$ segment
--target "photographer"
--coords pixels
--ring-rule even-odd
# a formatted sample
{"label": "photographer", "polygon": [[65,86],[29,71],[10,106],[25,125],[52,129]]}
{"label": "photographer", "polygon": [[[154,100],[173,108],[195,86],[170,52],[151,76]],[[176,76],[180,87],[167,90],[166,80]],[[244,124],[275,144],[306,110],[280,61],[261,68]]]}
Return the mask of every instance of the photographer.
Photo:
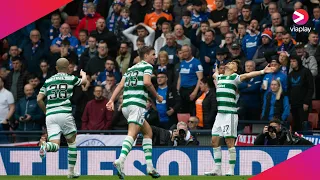
{"label": "photographer", "polygon": [[175,129],[172,131],[161,128],[155,126],[151,126],[153,134],[153,145],[156,146],[195,146],[199,145],[199,142],[195,139],[197,138],[193,137],[187,127],[187,124],[183,122],[179,122],[177,125],[177,129]]}
{"label": "photographer", "polygon": [[312,145],[314,144],[305,139],[295,135],[291,134],[291,132],[290,131],[286,129],[281,127],[281,121],[278,119],[274,118],[274,119],[270,121],[269,126],[265,126],[262,133],[258,135],[254,143],[254,145]]}

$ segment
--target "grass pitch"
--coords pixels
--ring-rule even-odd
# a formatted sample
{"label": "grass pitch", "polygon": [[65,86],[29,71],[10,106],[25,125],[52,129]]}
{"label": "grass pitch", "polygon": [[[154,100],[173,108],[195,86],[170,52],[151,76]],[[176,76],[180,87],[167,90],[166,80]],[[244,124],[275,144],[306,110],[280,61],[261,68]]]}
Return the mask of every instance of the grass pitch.
{"label": "grass pitch", "polygon": [[[252,176],[222,176],[218,177],[200,176],[163,176],[158,180],[213,180],[211,179],[218,180],[246,180],[250,178]],[[0,176],[0,180],[67,180],[67,176]],[[80,180],[119,180],[118,176],[80,176],[82,177],[78,178]],[[152,180],[152,178],[148,176],[127,176],[126,175],[125,180]]]}

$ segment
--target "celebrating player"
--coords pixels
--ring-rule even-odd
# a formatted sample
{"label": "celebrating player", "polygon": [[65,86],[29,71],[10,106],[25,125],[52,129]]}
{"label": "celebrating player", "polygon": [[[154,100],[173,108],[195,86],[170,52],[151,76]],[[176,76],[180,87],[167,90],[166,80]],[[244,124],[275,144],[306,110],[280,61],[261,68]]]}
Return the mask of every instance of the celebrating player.
{"label": "celebrating player", "polygon": [[236,103],[236,94],[237,88],[241,81],[261,75],[265,73],[271,73],[275,70],[268,65],[264,70],[252,72],[240,75],[236,74],[240,72],[240,60],[234,60],[225,65],[225,73],[220,75],[219,74],[217,68],[213,77],[217,82],[217,86],[216,95],[218,103],[218,111],[215,122],[212,129],[212,137],[213,153],[215,164],[215,168],[210,172],[205,172],[205,175],[212,176],[222,176],[221,167],[221,161],[222,155],[221,148],[219,144],[220,137],[224,136],[228,148],[229,154],[229,169],[226,175],[230,176],[234,175],[234,170],[236,159],[235,139],[237,136],[237,131],[238,119]]}
{"label": "celebrating player", "polygon": [[143,140],[143,148],[147,165],[147,173],[154,178],[160,177],[159,173],[154,169],[152,161],[152,130],[150,126],[147,121],[145,121],[144,117],[146,110],[146,104],[148,96],[147,90],[149,90],[154,97],[156,97],[157,101],[162,102],[163,98],[159,95],[157,93],[151,82],[151,77],[153,68],[152,66],[155,61],[155,52],[152,47],[144,46],[139,50],[139,54],[141,61],[137,64],[127,70],[123,77],[106,106],[110,110],[114,110],[114,101],[120,92],[124,87],[123,96],[123,100],[122,111],[124,116],[128,122],[128,134],[123,142],[120,157],[114,161],[114,165],[118,171],[118,175],[120,179],[124,179],[123,166],[124,168],[124,162],[127,156],[131,150],[136,137],[140,130],[142,131],[144,139]]}
{"label": "celebrating player", "polygon": [[[74,168],[77,159],[76,138],[77,129],[72,114],[72,109],[70,99],[73,93],[74,86],[79,86],[87,83],[86,74],[82,69],[80,73],[82,79],[72,75],[67,75],[69,63],[68,59],[63,58],[59,58],[56,63],[57,74],[53,76],[46,80],[39,93],[37,99],[39,106],[43,111],[46,115],[46,122],[48,137],[49,142],[42,141],[39,153],[41,158],[45,158],[47,152],[57,152],[59,148],[60,143],[60,139],[61,133],[65,136],[68,144],[68,167],[69,171],[68,178],[78,178],[79,174],[74,172]],[[43,100],[46,96],[47,98],[47,103],[46,108]]]}

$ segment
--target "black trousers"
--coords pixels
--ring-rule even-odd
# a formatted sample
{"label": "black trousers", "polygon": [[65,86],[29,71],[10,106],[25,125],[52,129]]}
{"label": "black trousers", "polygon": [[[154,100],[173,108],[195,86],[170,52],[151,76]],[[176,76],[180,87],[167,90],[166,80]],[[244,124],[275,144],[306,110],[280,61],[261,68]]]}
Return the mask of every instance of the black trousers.
{"label": "black trousers", "polygon": [[192,101],[190,101],[190,95],[194,90],[196,86],[194,86],[187,88],[181,87],[180,89],[181,105],[181,113],[190,113],[191,116],[195,116],[196,112],[195,111],[195,104],[196,98]]}
{"label": "black trousers", "polygon": [[298,132],[303,131],[303,123],[304,121],[308,121],[308,119],[309,111],[304,111],[303,106],[303,105],[298,106],[300,107],[292,107],[291,110],[292,115],[293,119],[292,132]]}

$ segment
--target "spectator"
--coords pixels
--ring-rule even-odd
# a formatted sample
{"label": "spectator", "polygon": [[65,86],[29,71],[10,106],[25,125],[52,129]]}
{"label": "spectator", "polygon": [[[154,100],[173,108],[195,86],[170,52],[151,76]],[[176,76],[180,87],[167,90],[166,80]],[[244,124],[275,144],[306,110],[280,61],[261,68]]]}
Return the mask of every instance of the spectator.
{"label": "spectator", "polygon": [[318,45],[319,43],[319,38],[318,34],[314,31],[312,31],[309,33],[308,40],[308,44],[306,44],[306,49],[305,49],[307,53],[311,56],[314,56]]}
{"label": "spectator", "polygon": [[125,74],[125,73],[129,67],[131,57],[131,53],[130,55],[129,50],[128,43],[124,42],[123,41],[120,45],[119,56],[117,56],[116,61],[119,66],[120,70],[119,68],[121,74]]}
{"label": "spectator", "polygon": [[[272,23],[272,19],[271,17],[273,13],[277,13],[278,11],[278,6],[276,2],[270,2],[267,8],[266,7],[268,14],[265,16],[261,16],[264,18],[259,21],[259,26],[260,24],[261,28],[271,27]],[[269,0],[263,0],[266,1],[271,1]],[[272,32],[274,32],[273,30]]]}
{"label": "spectator", "polygon": [[318,6],[314,6],[313,9],[313,15],[314,19],[312,19],[313,28],[317,33],[318,31],[318,37],[320,37],[320,9],[319,4]]}
{"label": "spectator", "polygon": [[252,17],[252,13],[250,5],[244,5],[241,10],[241,16],[240,21],[242,21],[248,25],[252,24],[251,23]]}
{"label": "spectator", "polygon": [[241,15],[241,11],[243,7],[245,4],[245,0],[236,0],[235,3],[235,7],[231,6],[232,7],[236,10],[237,10],[237,11],[236,15],[239,16]]}
{"label": "spectator", "polygon": [[122,9],[125,5],[121,0],[114,0],[113,4],[112,5],[112,10],[113,10],[111,14],[110,14],[106,20],[107,24],[107,27],[109,31],[114,33],[116,24],[121,18],[120,14]]}
{"label": "spectator", "polygon": [[174,22],[175,24],[179,24],[185,13],[188,12],[188,7],[190,4],[189,5],[188,0],[178,0],[178,1],[174,6],[172,16],[173,14]]}
{"label": "spectator", "polygon": [[200,28],[200,23],[203,21],[208,21],[208,14],[209,16],[208,12],[204,11],[203,12],[202,5],[203,7],[203,2],[200,0],[194,0],[192,4],[193,4],[193,9],[191,15],[191,25],[192,25],[196,24],[198,28],[199,26]]}
{"label": "spectator", "polygon": [[163,0],[163,11],[167,13],[168,14],[172,14],[173,10],[173,7],[172,0]]}
{"label": "spectator", "polygon": [[100,72],[97,78],[97,85],[106,85],[106,79],[107,75],[111,74],[115,76],[116,82],[119,83],[121,79],[121,74],[120,74],[118,66],[116,62],[111,58],[107,58],[106,62],[105,63],[105,70]]}
{"label": "spectator", "polygon": [[166,74],[167,78],[166,84],[167,84],[171,87],[173,83],[174,70],[174,66],[173,64],[169,64],[169,60],[168,53],[165,51],[160,51],[159,55],[158,56],[158,61],[157,65],[154,66],[154,74],[157,75],[162,72]]}
{"label": "spectator", "polygon": [[276,29],[277,27],[282,25],[282,18],[280,14],[281,13],[276,12],[272,14],[271,17],[271,22],[272,20],[271,26],[267,26],[270,27],[272,32],[275,33],[276,31]]}
{"label": "spectator", "polygon": [[292,40],[292,38],[290,34],[291,33],[285,32],[284,32],[282,36],[282,41],[283,41],[282,45],[278,47],[278,51],[284,51],[288,52],[289,55],[291,55],[295,53],[295,44]]}
{"label": "spectator", "polygon": [[139,37],[136,42],[136,45],[138,49],[134,51],[131,53],[131,57],[129,67],[132,67],[133,65],[138,63],[139,61],[140,63],[140,58],[138,53],[139,49],[141,49],[144,45],[145,47],[145,42],[144,38]]}
{"label": "spectator", "polygon": [[226,32],[225,38],[221,44],[220,47],[224,47],[229,49],[230,52],[231,50],[232,44],[235,43],[235,34],[232,32],[228,32],[227,34]]}
{"label": "spectator", "polygon": [[175,64],[179,62],[179,60],[176,53],[177,51],[177,49],[181,48],[181,45],[177,43],[175,36],[173,33],[167,33],[165,37],[166,37],[166,45],[161,48],[160,51],[160,52],[163,51],[167,52],[168,56],[168,63],[171,64]]}
{"label": "spectator", "polygon": [[[209,29],[209,22],[207,21],[203,21],[201,22],[200,23],[200,27],[195,29],[192,29],[192,30],[189,35],[189,38],[194,40],[192,40],[193,42],[191,43],[196,44],[200,44],[200,43],[205,41],[205,34]],[[213,32],[215,33],[214,30]]]}
{"label": "spectator", "polygon": [[186,11],[183,15],[182,13],[182,19],[180,24],[183,25],[183,29],[187,37],[189,38],[192,30],[191,19],[191,13],[190,11]]}
{"label": "spectator", "polygon": [[28,76],[27,83],[31,85],[32,85],[33,91],[35,95],[38,95],[39,92],[41,87],[43,86],[40,86],[40,81],[39,77],[33,74],[32,74]]}
{"label": "spectator", "polygon": [[106,27],[106,24],[104,19],[103,18],[99,18],[96,23],[96,30],[92,31],[90,35],[94,37],[96,37],[97,42],[103,41],[102,40],[106,42],[108,47],[110,47],[109,51],[109,55],[115,58],[117,55],[118,45],[117,38],[113,32],[108,30]]}
{"label": "spectator", "polygon": [[121,94],[115,104],[114,112],[113,113],[112,124],[111,126],[113,130],[127,130],[128,128],[128,126],[127,121],[123,115],[122,111],[122,107],[123,97],[122,93],[119,94]]}
{"label": "spectator", "polygon": [[247,32],[247,27],[248,25],[244,22],[240,21],[242,22],[239,22],[237,32],[235,33],[236,37],[235,42],[239,44],[241,44],[243,39],[247,33],[246,30]]}
{"label": "spectator", "polygon": [[270,4],[271,0],[263,0],[261,3],[257,4],[259,3],[255,3],[253,6],[252,11],[252,16],[253,18],[258,20],[260,22],[263,18],[268,16],[269,15],[268,10],[270,8]]}
{"label": "spectator", "polygon": [[[14,98],[11,92],[7,90],[4,86],[4,82],[2,78],[0,78],[0,121],[0,131],[7,131],[9,130],[9,126],[10,120],[12,117],[15,111]],[[9,143],[8,142],[8,140],[7,135],[3,134],[0,134],[0,143],[5,144]]]}
{"label": "spectator", "polygon": [[[124,36],[130,40],[134,45],[134,50],[137,50],[138,48],[136,44],[137,39],[140,37],[140,38],[144,38],[144,41],[147,46],[152,46],[154,42],[155,35],[155,31],[153,29],[142,23],[138,23],[140,24],[131,27],[123,31]],[[137,35],[134,35],[133,33],[135,29],[137,31]]]}
{"label": "spectator", "polygon": [[41,59],[46,58],[48,54],[47,46],[46,46],[45,42],[44,42],[40,40],[41,38],[40,32],[37,30],[32,30],[30,33],[30,40],[32,40],[23,47],[23,54],[22,52],[25,62],[25,64],[27,67],[28,72],[32,73],[36,73],[35,74],[40,72],[39,64],[40,64]]}
{"label": "spectator", "polygon": [[216,60],[216,50],[218,46],[214,41],[215,33],[213,30],[208,30],[205,34],[205,39],[204,43],[202,40],[200,43],[196,43],[193,37],[193,44],[197,47],[199,48],[199,55],[200,61],[202,65],[203,69],[203,73],[204,77],[207,77],[211,75],[211,68],[214,64]]}
{"label": "spectator", "polygon": [[280,71],[285,74],[288,75],[289,73],[290,66],[289,59],[289,54],[287,52],[283,51],[284,52],[280,52],[279,56],[279,60],[281,67]]}
{"label": "spectator", "polygon": [[238,12],[241,12],[242,6],[241,9],[237,10],[237,8],[232,8],[228,10],[228,14],[227,19],[230,26],[230,30],[232,31],[237,30],[239,20],[238,22]]}
{"label": "spectator", "polygon": [[296,50],[296,55],[300,56],[302,61],[302,65],[306,68],[310,70],[311,73],[314,78],[318,75],[318,66],[317,61],[314,56],[310,55],[307,51],[307,47],[303,44],[299,44],[299,46],[297,42],[297,45],[295,46]]}
{"label": "spectator", "polygon": [[89,47],[88,44],[88,31],[83,29],[84,30],[80,30],[79,33],[79,44],[76,50],[76,51],[78,58],[78,63],[81,59],[81,57],[82,53],[86,50],[85,49]]}
{"label": "spectator", "polygon": [[270,61],[271,63],[271,55],[276,52],[277,48],[275,44],[272,42],[273,40],[272,32],[270,30],[266,29],[265,29],[261,35],[261,39],[262,45],[259,46],[256,51],[255,54],[252,59],[255,62],[257,70],[261,70],[265,68]]}
{"label": "spectator", "polygon": [[46,36],[44,38],[47,42],[51,44],[53,40],[59,36],[60,32],[60,29],[59,31],[61,24],[61,17],[59,13],[53,13],[51,16],[51,25],[49,29],[46,33]]}
{"label": "spectator", "polygon": [[51,44],[50,51],[53,53],[59,53],[61,49],[61,45],[62,41],[66,39],[67,40],[69,41],[71,46],[71,50],[73,50],[78,47],[79,42],[76,37],[72,36],[70,26],[67,24],[65,23],[61,25],[60,29],[60,33],[58,37],[53,40]]}
{"label": "spectator", "polygon": [[138,24],[144,21],[144,18],[147,13],[152,7],[151,1],[147,0],[136,0],[138,1],[134,1],[130,7],[130,13],[131,11],[130,18],[135,22],[133,23]]}
{"label": "spectator", "polygon": [[98,45],[98,56],[94,57],[88,61],[86,68],[86,72],[93,74],[104,71],[105,70],[104,66],[105,67],[106,60],[112,58],[108,56],[108,47],[106,42],[104,41],[100,41]]}
{"label": "spectator", "polygon": [[[256,77],[242,81],[239,85],[238,88],[240,92],[239,103],[240,108],[239,109],[238,114],[239,112],[239,119],[242,120],[259,120],[260,118],[261,111],[260,90],[262,80],[262,76],[256,76]],[[254,61],[250,60],[245,62],[245,73],[249,73],[256,70],[255,69],[256,65],[255,65]]]}
{"label": "spectator", "polygon": [[115,30],[114,32],[117,37],[117,40],[120,42],[129,42],[127,38],[124,36],[123,31],[131,27],[135,24],[131,18],[130,20],[130,15],[129,17],[130,12],[128,8],[127,7],[123,7],[125,8],[122,8],[121,12],[120,16],[121,15],[120,19],[116,22],[115,26]]}
{"label": "spectator", "polygon": [[217,112],[217,104],[215,88],[210,87],[209,82],[207,78],[202,78],[199,84],[200,89],[201,93],[200,97],[195,101],[196,111],[196,116],[199,120],[198,126],[204,129],[209,129],[213,126]]}
{"label": "spectator", "polygon": [[22,65],[21,58],[17,57],[12,59],[13,69],[8,75],[6,81],[5,88],[9,90],[12,93],[15,100],[16,101],[23,97],[24,95],[23,88],[26,83],[27,78],[29,73],[26,71],[22,69]]}
{"label": "spectator", "polygon": [[95,6],[93,3],[87,3],[87,12],[84,18],[82,18],[75,31],[75,36],[79,38],[79,36],[80,30],[84,30],[83,29],[87,30],[89,34],[94,30],[96,29],[96,22],[99,18],[103,18],[102,17],[98,12],[97,14]]}
{"label": "spectator", "polygon": [[86,66],[89,60],[97,56],[98,56],[97,43],[96,37],[92,36],[89,36],[88,41],[88,46],[81,55],[79,65],[79,69],[85,69]]}
{"label": "spectator", "polygon": [[[275,28],[276,32],[275,30],[276,37],[275,39],[278,47],[280,47],[283,43],[283,35],[287,33],[285,30],[285,28],[283,26],[279,26]],[[294,45],[295,43],[296,45],[296,42],[292,37],[291,39]]]}
{"label": "spectator", "polygon": [[116,80],[114,75],[112,74],[108,74],[106,78],[106,82],[104,87],[106,87],[103,90],[103,97],[104,97],[108,100],[110,99],[116,87]]}
{"label": "spectator", "polygon": [[314,88],[313,79],[311,72],[307,69],[303,67],[302,62],[300,57],[294,55],[290,57],[290,64],[293,71],[289,73],[288,80],[288,94],[290,98],[291,110],[293,121],[292,132],[303,131],[303,127],[302,123],[308,120],[308,115],[311,108],[312,98],[314,92]]}
{"label": "spectator", "polygon": [[265,126],[262,133],[258,135],[254,142],[254,145],[303,145],[314,145],[311,142],[298,136],[294,135],[288,130],[282,127],[281,125],[281,121],[277,119],[275,119],[269,122],[269,126]]}
{"label": "spectator", "polygon": [[154,12],[146,14],[145,18],[144,19],[144,24],[145,24],[155,30],[156,28],[156,22],[157,22],[159,18],[164,17],[169,21],[173,21],[171,20],[173,19],[171,14],[166,14],[168,13],[163,12],[162,7],[163,5],[162,0],[154,0],[154,5],[153,3],[154,11]]}
{"label": "spectator", "polygon": [[[20,122],[19,123],[17,130],[20,131],[41,131],[42,129],[41,125],[45,122],[44,121],[45,116],[40,108],[37,103],[36,93],[35,95],[33,85],[27,83],[24,87],[24,91],[25,97],[21,98],[16,104],[14,116],[16,121]],[[17,134],[16,141],[19,142],[23,142],[34,141],[38,140],[39,136],[33,136],[36,134],[29,136],[25,134]]]}
{"label": "spectator", "polygon": [[283,0],[279,0],[278,5],[279,3],[279,12],[284,19],[284,25],[289,26],[288,23],[288,19],[291,18],[292,15],[294,11],[294,4],[298,1],[296,0],[289,0],[291,1]]}
{"label": "spectator", "polygon": [[278,80],[272,80],[270,86],[271,91],[267,93],[265,93],[263,101],[262,114],[261,116],[262,120],[266,121],[270,121],[275,118],[276,118],[284,122],[286,121],[290,113],[289,97],[285,96],[283,90],[282,92],[281,82]]}
{"label": "spectator", "polygon": [[100,86],[96,86],[94,89],[94,100],[89,101],[86,106],[84,112],[82,116],[82,130],[107,130],[111,129],[112,116],[113,116],[111,111],[107,110],[108,109],[104,106],[107,104],[107,101],[102,95],[103,88]]}
{"label": "spectator", "polygon": [[220,45],[221,48],[225,43],[225,40],[226,34],[230,32],[230,27],[228,21],[222,21],[220,25],[220,30],[219,28],[220,34],[217,34],[215,38],[216,43]]}
{"label": "spectator", "polygon": [[177,129],[173,130],[171,138],[171,146],[195,146],[199,145],[199,143],[196,138],[194,138],[191,134],[191,133],[188,129],[188,125],[184,122],[179,122],[177,125]]}
{"label": "spectator", "polygon": [[214,29],[217,34],[219,34],[221,33],[220,30],[222,22],[227,20],[228,14],[228,9],[225,8],[224,1],[222,0],[215,0],[216,10],[211,11],[209,18],[210,27]]}
{"label": "spectator", "polygon": [[74,50],[73,52],[71,49],[71,45],[70,42],[66,39],[64,39],[61,43],[60,54],[59,52],[59,56],[57,59],[54,55],[53,58],[56,58],[51,60],[51,67],[54,67],[55,63],[58,58],[65,58],[69,61],[70,65],[71,63],[77,65],[78,65],[78,57]]}
{"label": "spectator", "polygon": [[178,122],[177,116],[177,112],[179,111],[181,105],[181,101],[179,93],[177,93],[176,88],[172,86],[168,85],[167,80],[168,82],[168,78],[166,73],[164,72],[159,72],[157,75],[157,86],[158,84],[157,93],[160,95],[165,99],[160,103],[156,100],[156,107],[158,111],[159,115],[160,122],[159,127],[166,129],[169,129],[170,127]]}
{"label": "spectator", "polygon": [[270,85],[272,80],[280,80],[282,89],[284,93],[287,92],[287,75],[282,73],[280,70],[281,64],[279,61],[279,59],[275,59],[271,61],[270,66],[274,68],[275,69],[273,73],[270,73],[264,76],[263,81],[261,88],[261,90],[265,91],[265,93],[269,92],[271,86]]}
{"label": "spectator", "polygon": [[[5,79],[6,79],[7,75],[8,75],[8,71],[4,68],[0,68],[0,78]],[[9,70],[9,72],[10,72],[10,71]],[[5,85],[5,82],[4,83]]]}
{"label": "spectator", "polygon": [[189,38],[188,38],[184,35],[184,31],[182,25],[178,24],[176,25],[175,25],[174,29],[174,33],[176,38],[176,42],[180,45],[183,46],[183,45],[187,45],[191,46],[191,42]]}
{"label": "spectator", "polygon": [[181,48],[178,48],[176,52],[176,56],[179,58],[179,62],[174,65],[174,75],[173,86],[176,87],[177,87],[177,83],[179,78],[180,70],[180,65],[183,60],[183,50],[182,52]]}
{"label": "spectator", "polygon": [[197,130],[198,128],[199,121],[198,117],[194,116],[191,116],[188,121],[188,129],[191,130]]}
{"label": "spectator", "polygon": [[160,51],[160,49],[166,45],[166,34],[171,32],[171,26],[169,22],[164,22],[161,27],[162,29],[162,33],[160,37],[156,39],[155,43],[154,44],[155,51],[156,57]]}
{"label": "spectator", "polygon": [[151,98],[149,98],[147,99],[146,110],[147,110],[145,114],[144,115],[145,119],[150,125],[151,126],[157,126],[158,128],[159,124],[159,114],[158,112],[155,104]]}
{"label": "spectator", "polygon": [[[259,28],[258,23],[257,21],[253,19],[248,27],[249,33],[246,35],[245,36],[242,41],[242,49],[245,55],[246,59],[251,60],[252,60],[254,55],[257,50],[258,47],[261,43],[261,39],[260,41],[261,35],[261,34],[258,28],[257,30],[256,27]],[[254,25],[255,23],[256,25]]]}
{"label": "spectator", "polygon": [[216,51],[216,60],[214,65],[213,66],[212,71],[214,74],[218,66],[219,68],[220,64],[226,64],[230,61],[227,59],[229,52],[227,48],[222,48],[218,47]]}
{"label": "spectator", "polygon": [[231,60],[235,60],[236,59],[240,60],[240,66],[243,67],[244,67],[245,63],[247,60],[243,53],[241,51],[241,46],[239,44],[235,43],[234,42],[231,46],[230,51],[231,56]]}
{"label": "spectator", "polygon": [[39,77],[40,82],[39,86],[42,87],[42,86],[47,79],[51,77],[54,73],[48,69],[50,68],[48,62],[46,60],[42,60],[40,63],[40,67],[41,71],[39,74],[36,75]]}
{"label": "spectator", "polygon": [[17,45],[11,45],[9,49],[9,52],[4,54],[2,57],[2,67],[6,68],[7,71],[9,71],[13,69],[12,62],[12,58],[18,57],[20,53]]}
{"label": "spectator", "polygon": [[195,115],[195,102],[197,94],[198,94],[200,81],[203,77],[203,68],[200,61],[192,56],[191,49],[191,47],[187,45],[183,45],[185,46],[182,46],[183,56],[184,61],[181,62],[180,67],[180,72],[177,85],[177,89],[180,93],[181,97],[182,110],[180,110],[184,113],[190,113],[191,115]]}

